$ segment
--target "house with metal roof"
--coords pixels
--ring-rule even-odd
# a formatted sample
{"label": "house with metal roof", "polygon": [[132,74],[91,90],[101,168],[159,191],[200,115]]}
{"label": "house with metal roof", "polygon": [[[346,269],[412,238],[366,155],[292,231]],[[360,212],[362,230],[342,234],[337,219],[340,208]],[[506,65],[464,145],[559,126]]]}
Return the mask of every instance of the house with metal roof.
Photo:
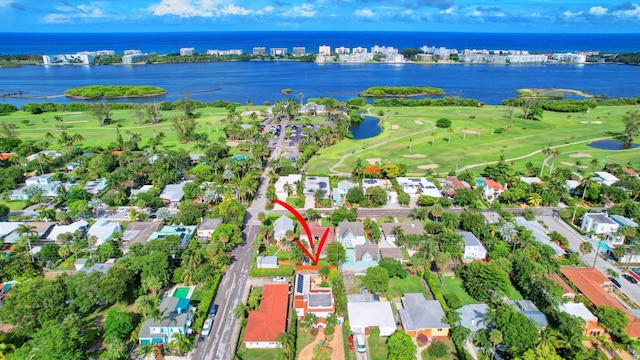
{"label": "house with metal roof", "polygon": [[190,311],[192,307],[189,304],[190,300],[170,296],[163,299],[159,307],[160,312],[162,315],[159,320],[149,317],[143,322],[138,335],[140,345],[151,344],[167,344],[173,340],[173,336],[176,332],[187,336],[192,319],[192,316]]}
{"label": "house with metal roof", "polygon": [[486,329],[489,324],[488,314],[490,310],[487,304],[482,303],[480,304],[471,304],[463,306],[455,310],[459,313],[460,319],[458,325],[462,326],[470,330],[474,333],[482,329]]}
{"label": "house with metal roof", "polygon": [[391,307],[391,303],[387,301],[368,301],[362,302],[352,301],[352,297],[348,295],[347,311],[348,309],[350,327],[351,331],[356,334],[368,334],[371,327],[379,327],[381,336],[391,336],[396,330],[397,325]]}
{"label": "house with metal roof", "polygon": [[295,231],[294,223],[292,219],[285,215],[280,216],[273,224],[273,235],[275,239],[279,241],[285,238],[287,231]]}
{"label": "house with metal roof", "polygon": [[592,232],[596,234],[603,235],[613,233],[617,231],[620,226],[620,224],[608,217],[607,213],[584,213],[581,225],[581,229],[587,232]]}
{"label": "house with metal roof", "polygon": [[108,222],[106,218],[101,218],[96,221],[89,229],[87,233],[87,238],[90,239],[94,236],[96,237],[97,241],[94,246],[96,247],[101,245],[107,241],[112,238],[115,233],[119,233],[123,230],[118,222]]}
{"label": "house with metal roof", "polygon": [[456,233],[462,236],[462,239],[464,243],[463,252],[463,260],[467,261],[482,260],[487,258],[487,251],[484,245],[480,241],[473,233],[466,231],[463,231]]}
{"label": "house with metal roof", "polygon": [[424,335],[432,337],[445,337],[449,335],[450,326],[444,322],[445,313],[439,301],[435,300],[425,300],[423,293],[405,293],[402,299],[402,309],[398,309],[398,313],[402,322],[402,325],[405,331],[410,337],[414,338],[420,335]]}

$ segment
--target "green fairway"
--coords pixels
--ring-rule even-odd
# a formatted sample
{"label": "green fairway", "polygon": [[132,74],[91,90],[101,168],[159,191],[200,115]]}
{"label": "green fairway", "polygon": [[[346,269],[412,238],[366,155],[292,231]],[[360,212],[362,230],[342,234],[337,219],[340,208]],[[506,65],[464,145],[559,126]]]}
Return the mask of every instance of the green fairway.
{"label": "green fairway", "polygon": [[[523,120],[521,110],[515,109],[513,119],[509,121],[509,108],[504,106],[486,106],[481,108],[460,107],[370,108],[370,114],[377,114],[381,109],[386,114],[381,117],[382,133],[376,137],[362,140],[345,140],[328,149],[324,149],[307,164],[307,173],[314,174],[350,172],[357,157],[361,158],[364,164],[404,163],[408,166],[410,174],[424,174],[428,165],[438,165],[434,172],[443,173],[473,165],[497,161],[502,155],[517,168],[522,168],[529,161],[538,166],[542,163],[543,155],[536,152],[547,146],[557,147],[561,151],[593,151],[585,145],[592,139],[617,135],[624,130],[622,118],[626,112],[638,108],[634,106],[599,106],[586,114],[576,113],[557,113],[546,111],[541,121]],[[593,156],[603,161],[625,162],[638,154],[637,150],[623,152],[603,151],[593,152]],[[439,118],[448,118],[452,123],[452,130],[436,128],[434,124]],[[562,160],[558,159],[555,166],[562,166]],[[581,144],[567,146],[568,143],[582,142]]]}
{"label": "green fairway", "polygon": [[[135,115],[135,110],[111,110],[111,124],[100,126],[97,120],[90,111],[78,112],[48,112],[35,115],[28,112],[20,111],[0,116],[0,122],[15,126],[15,130],[21,140],[37,142],[48,141],[50,149],[59,149],[63,147],[57,141],[63,131],[70,135],[79,134],[84,137],[82,147],[97,146],[106,146],[116,140],[116,130],[119,126],[120,133],[124,140],[128,139],[128,132],[140,134],[142,140],[139,145],[145,149],[150,139],[162,132],[166,135],[163,145],[165,149],[182,148],[195,152],[199,151],[196,142],[184,144],[179,142],[171,121],[173,117],[181,115],[181,110],[162,111],[159,124],[149,124],[145,114],[142,126],[138,122]],[[223,129],[228,110],[221,108],[200,108],[195,110],[197,126],[196,132],[207,133],[209,141],[214,141],[225,136]],[[53,119],[58,115],[63,120],[60,124]],[[44,138],[49,132],[54,138]],[[251,122],[248,116],[244,117],[247,123]]]}

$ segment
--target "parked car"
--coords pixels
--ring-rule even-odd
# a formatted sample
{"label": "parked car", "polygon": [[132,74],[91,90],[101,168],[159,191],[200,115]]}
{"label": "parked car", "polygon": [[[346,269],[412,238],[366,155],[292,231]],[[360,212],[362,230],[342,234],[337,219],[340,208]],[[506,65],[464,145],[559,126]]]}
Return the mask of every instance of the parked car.
{"label": "parked car", "polygon": [[628,274],[623,274],[622,277],[626,279],[629,282],[633,284],[637,284],[639,282],[634,277]]}
{"label": "parked car", "polygon": [[278,283],[286,283],[286,279],[285,278],[280,276],[273,277],[273,282]]}
{"label": "parked car", "polygon": [[612,277],[607,278],[613,283],[616,287],[621,288],[622,286],[618,280]]}

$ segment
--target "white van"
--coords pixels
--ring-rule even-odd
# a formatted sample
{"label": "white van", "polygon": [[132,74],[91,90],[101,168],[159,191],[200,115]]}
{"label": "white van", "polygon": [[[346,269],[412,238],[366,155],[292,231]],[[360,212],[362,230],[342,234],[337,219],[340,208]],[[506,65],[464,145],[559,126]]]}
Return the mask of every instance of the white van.
{"label": "white van", "polygon": [[356,345],[357,351],[362,353],[366,352],[366,342],[365,338],[363,334],[357,334],[356,337]]}
{"label": "white van", "polygon": [[211,329],[213,325],[213,319],[209,318],[207,318],[204,323],[203,326],[201,334],[204,336],[208,336],[210,333]]}

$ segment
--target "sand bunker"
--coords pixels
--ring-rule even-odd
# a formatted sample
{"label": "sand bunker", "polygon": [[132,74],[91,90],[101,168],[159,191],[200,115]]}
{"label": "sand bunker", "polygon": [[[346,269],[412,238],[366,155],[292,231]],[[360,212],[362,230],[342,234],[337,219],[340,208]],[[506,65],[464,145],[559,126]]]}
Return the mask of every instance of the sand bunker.
{"label": "sand bunker", "polygon": [[463,133],[472,134],[476,135],[480,133],[480,132],[472,130],[462,130]]}
{"label": "sand bunker", "polygon": [[[566,162],[561,162],[561,164],[567,166],[574,167],[577,165],[572,163]],[[584,169],[588,167],[584,165],[580,165],[582,166],[578,166],[578,168]]]}
{"label": "sand bunker", "polygon": [[226,144],[228,146],[236,146],[238,145],[238,141],[227,141]]}
{"label": "sand bunker", "polygon": [[382,160],[381,158],[368,158],[370,159],[366,159],[366,160],[369,164],[374,165]]}
{"label": "sand bunker", "polygon": [[581,121],[582,124],[602,124],[602,121],[598,121],[600,120],[596,121]]}
{"label": "sand bunker", "polygon": [[418,168],[423,170],[439,168],[437,164],[428,164],[426,165],[422,165],[418,166]]}
{"label": "sand bunker", "polygon": [[260,115],[260,112],[259,111],[251,110],[246,110],[248,111],[243,111],[241,114],[241,116],[249,116],[253,113],[257,113],[255,114]]}
{"label": "sand bunker", "polygon": [[580,152],[580,153],[573,154],[569,155],[570,157],[575,158],[589,158],[593,157],[589,154]]}
{"label": "sand bunker", "polygon": [[423,122],[419,120],[415,120],[414,122],[419,125],[423,125]]}
{"label": "sand bunker", "polygon": [[423,154],[412,154],[410,155],[403,155],[403,157],[408,158],[424,158],[427,156]]}
{"label": "sand bunker", "polygon": [[399,125],[391,125],[391,129],[395,130],[399,129]]}

